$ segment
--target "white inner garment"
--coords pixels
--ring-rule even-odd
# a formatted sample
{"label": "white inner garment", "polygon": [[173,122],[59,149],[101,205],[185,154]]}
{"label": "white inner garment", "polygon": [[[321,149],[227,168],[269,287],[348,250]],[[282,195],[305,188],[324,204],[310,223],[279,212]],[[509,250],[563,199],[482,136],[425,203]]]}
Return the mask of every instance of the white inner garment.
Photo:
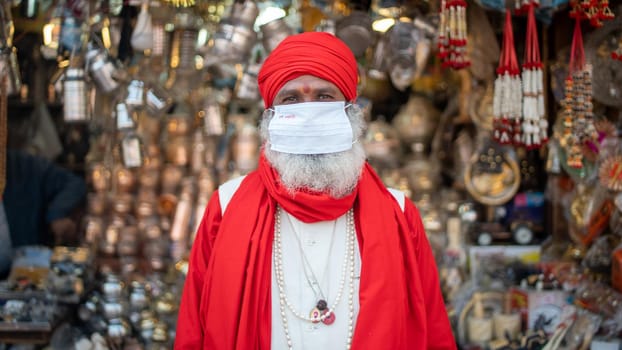
{"label": "white inner garment", "polygon": [[[299,235],[303,250],[320,284],[329,306],[333,305],[339,289],[343,265],[346,260],[346,214],[337,219],[336,226],[334,221],[329,221],[307,224],[298,220],[284,211],[281,211],[281,228],[284,283],[288,299],[299,313],[308,317],[318,299],[309,285],[304,273],[300,247],[294,234]],[[320,323],[315,324],[298,318],[286,307],[286,313],[293,349],[345,349],[348,331],[349,311],[348,305],[350,276],[348,267],[342,297],[335,309],[336,320],[331,326]],[[279,307],[279,295],[273,259],[272,266],[272,318],[271,349],[277,350],[288,349]],[[354,327],[359,309],[359,288],[361,263],[358,243],[355,239],[355,264],[354,293],[352,297],[354,305]],[[329,255],[333,227],[335,227],[335,236],[330,257]],[[330,265],[323,276],[327,260]]]}

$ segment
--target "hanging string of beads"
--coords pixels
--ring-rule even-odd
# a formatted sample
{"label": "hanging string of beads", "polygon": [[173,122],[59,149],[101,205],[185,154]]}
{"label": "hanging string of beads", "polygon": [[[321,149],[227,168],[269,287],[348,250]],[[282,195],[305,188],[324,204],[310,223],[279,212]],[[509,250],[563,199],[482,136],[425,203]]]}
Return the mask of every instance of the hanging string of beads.
{"label": "hanging string of beads", "polygon": [[467,33],[466,8],[467,4],[465,0],[442,0],[440,8],[438,48],[438,56],[440,59],[443,67],[457,69],[461,69],[471,65],[466,55]]}
{"label": "hanging string of beads", "polygon": [[506,9],[506,16],[502,49],[499,65],[497,69],[497,77],[494,84],[493,107],[493,136],[494,140],[501,144],[510,144],[521,145],[521,112],[522,93],[520,72],[515,50],[512,25],[512,19],[510,11]]}
{"label": "hanging string of beads", "polygon": [[603,21],[612,20],[615,16],[609,6],[609,0],[570,0],[569,3],[571,10],[569,14],[571,18],[574,18],[580,20],[588,20],[591,25],[595,27],[599,27],[603,25]]}
{"label": "hanging string of beads", "polygon": [[569,72],[565,82],[565,97],[563,103],[564,110],[563,115],[563,132],[560,143],[566,152],[566,161],[568,166],[575,169],[580,169],[584,167],[584,158],[583,149],[584,145],[597,143],[598,135],[594,125],[593,115],[591,65],[586,64],[583,43],[581,28],[581,20],[576,18],[574,33],[571,48],[571,54],[569,66]]}
{"label": "hanging string of beads", "polygon": [[543,85],[543,77],[535,15],[536,2],[532,2],[527,8],[527,27],[525,51],[525,56],[522,68],[523,97],[522,143],[527,149],[539,149],[548,139],[548,123],[545,112]]}

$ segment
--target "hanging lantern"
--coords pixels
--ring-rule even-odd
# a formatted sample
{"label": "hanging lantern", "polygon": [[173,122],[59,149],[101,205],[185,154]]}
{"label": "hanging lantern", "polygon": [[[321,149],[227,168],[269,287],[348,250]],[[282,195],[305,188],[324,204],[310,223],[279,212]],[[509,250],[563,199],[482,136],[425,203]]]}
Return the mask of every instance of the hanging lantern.
{"label": "hanging lantern", "polygon": [[95,46],[91,45],[89,50],[86,55],[88,71],[99,90],[105,94],[109,94],[116,90],[119,86],[119,83],[114,78],[119,75],[119,69],[116,64],[104,50],[96,48]]}
{"label": "hanging lantern", "polygon": [[87,96],[87,84],[85,78],[85,70],[80,67],[72,67],[68,67],[64,73],[63,86],[63,103],[64,120],[67,122],[84,122],[90,119]]}
{"label": "hanging lantern", "polygon": [[121,151],[123,166],[129,169],[141,167],[144,159],[142,149],[142,142],[138,135],[132,130],[132,131],[126,133],[126,134],[121,141]]}

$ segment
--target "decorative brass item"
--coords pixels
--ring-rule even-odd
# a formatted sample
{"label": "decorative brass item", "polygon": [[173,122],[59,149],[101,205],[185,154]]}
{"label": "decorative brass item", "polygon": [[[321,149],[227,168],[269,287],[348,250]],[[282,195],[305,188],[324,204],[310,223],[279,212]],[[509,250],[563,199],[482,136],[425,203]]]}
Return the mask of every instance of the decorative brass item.
{"label": "decorative brass item", "polygon": [[487,140],[479,150],[475,152],[465,170],[464,177],[466,189],[478,202],[488,205],[500,205],[510,200],[517,193],[520,183],[520,173],[518,164],[515,156],[511,156],[513,149],[506,147],[502,147]]}

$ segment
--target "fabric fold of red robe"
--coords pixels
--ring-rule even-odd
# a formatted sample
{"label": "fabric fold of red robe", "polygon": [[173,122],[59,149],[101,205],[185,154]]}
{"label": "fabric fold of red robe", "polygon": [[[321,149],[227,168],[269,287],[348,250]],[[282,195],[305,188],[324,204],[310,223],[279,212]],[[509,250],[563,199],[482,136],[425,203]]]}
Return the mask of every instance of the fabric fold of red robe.
{"label": "fabric fold of red robe", "polygon": [[[365,164],[356,190],[350,195],[340,199],[334,199],[327,195],[299,192],[292,196],[280,184],[276,172],[262,156],[258,170],[247,175],[231,199],[213,237],[197,237],[190,261],[190,268],[182,300],[178,323],[176,349],[212,349],[265,350],[270,349],[272,307],[271,302],[271,265],[275,215],[277,205],[303,222],[334,220],[353,207],[362,262],[359,299],[360,309],[353,338],[352,349],[390,349],[394,350],[441,349],[456,349],[440,292],[436,267],[420,221],[416,231],[411,229],[399,205],[370,166]],[[205,248],[196,246],[212,239],[208,257],[204,256]],[[200,273],[192,264],[207,264],[204,273]],[[195,334],[188,328],[195,327]],[[220,210],[219,205],[211,208]],[[431,265],[422,267],[422,263]]]}

